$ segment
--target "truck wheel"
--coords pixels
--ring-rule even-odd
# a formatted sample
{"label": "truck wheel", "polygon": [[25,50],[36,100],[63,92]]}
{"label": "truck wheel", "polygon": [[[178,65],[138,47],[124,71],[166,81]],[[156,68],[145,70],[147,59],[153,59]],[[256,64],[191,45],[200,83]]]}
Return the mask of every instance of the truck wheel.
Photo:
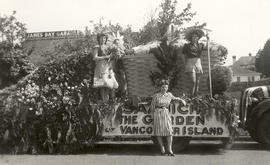
{"label": "truck wheel", "polygon": [[258,136],[257,135],[255,131],[252,131],[248,130],[248,132],[250,136],[254,141],[259,142]]}
{"label": "truck wheel", "polygon": [[173,140],[172,148],[175,153],[180,152],[186,149],[188,146],[191,139],[191,137],[174,137]]}
{"label": "truck wheel", "polygon": [[270,122],[270,113],[266,113],[262,118],[258,125],[258,130],[257,134],[260,142],[264,144],[268,147],[270,146],[270,126],[269,128]]}

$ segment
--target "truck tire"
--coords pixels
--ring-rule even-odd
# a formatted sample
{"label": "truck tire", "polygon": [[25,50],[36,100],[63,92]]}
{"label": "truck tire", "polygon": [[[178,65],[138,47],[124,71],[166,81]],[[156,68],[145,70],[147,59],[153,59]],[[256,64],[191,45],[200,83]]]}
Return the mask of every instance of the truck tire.
{"label": "truck tire", "polygon": [[259,142],[259,141],[256,131],[248,130],[248,132],[250,136],[254,141]]}
{"label": "truck tire", "polygon": [[188,146],[191,139],[191,137],[174,137],[173,140],[172,148],[175,153],[181,152],[181,151],[185,150]]}
{"label": "truck tire", "polygon": [[268,147],[270,146],[270,125],[269,127],[270,123],[270,112],[268,112],[264,114],[261,119],[258,124],[257,135],[260,142]]}

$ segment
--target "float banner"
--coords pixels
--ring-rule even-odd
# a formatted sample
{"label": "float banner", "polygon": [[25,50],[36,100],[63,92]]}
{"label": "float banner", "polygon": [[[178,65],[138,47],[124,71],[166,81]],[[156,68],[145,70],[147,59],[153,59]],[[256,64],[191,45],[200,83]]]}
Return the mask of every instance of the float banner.
{"label": "float banner", "polygon": [[[127,109],[120,107],[116,105],[107,113],[103,119],[104,128],[103,131],[103,136],[154,136],[153,123],[153,116],[149,109],[151,105],[145,104],[140,104],[139,107],[134,110]],[[174,136],[178,136],[207,137],[229,137],[229,131],[227,126],[225,126],[225,121],[218,121],[215,115],[205,117],[200,115],[197,111],[193,111],[190,106],[182,107],[178,102],[174,102],[169,108],[172,123],[173,131]],[[213,108],[212,111],[216,111]],[[211,114],[215,114],[214,112]]]}

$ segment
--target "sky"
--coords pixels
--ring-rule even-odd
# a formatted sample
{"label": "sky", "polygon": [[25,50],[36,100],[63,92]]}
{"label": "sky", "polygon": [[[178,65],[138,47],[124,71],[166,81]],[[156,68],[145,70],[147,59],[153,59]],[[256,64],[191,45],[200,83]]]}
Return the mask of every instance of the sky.
{"label": "sky", "polygon": [[[0,15],[11,15],[13,10],[17,10],[17,16],[18,20],[26,24],[28,32],[57,31],[68,30],[84,30],[85,26],[90,26],[90,20],[97,21],[103,17],[105,23],[110,20],[113,23],[118,23],[123,26],[131,25],[133,30],[137,31],[145,25],[149,19],[149,15],[155,8],[159,7],[162,0],[0,0]],[[231,64],[233,55],[239,58],[242,56],[246,56],[250,53],[255,56],[259,49],[262,49],[265,43],[270,37],[270,23],[269,19],[270,13],[270,0],[178,0],[177,12],[179,12],[190,2],[192,5],[192,11],[197,13],[193,20],[195,22],[207,22],[207,28],[213,30],[210,34],[211,40],[221,44],[228,48],[229,53],[228,57],[227,64]]]}

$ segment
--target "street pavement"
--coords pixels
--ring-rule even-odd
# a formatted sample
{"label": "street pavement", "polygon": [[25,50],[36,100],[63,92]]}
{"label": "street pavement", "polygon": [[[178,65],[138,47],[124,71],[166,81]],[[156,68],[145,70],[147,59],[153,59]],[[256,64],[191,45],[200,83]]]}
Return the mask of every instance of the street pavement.
{"label": "street pavement", "polygon": [[4,155],[0,155],[0,165],[187,165],[258,165],[270,165],[270,155],[268,150],[258,143],[250,141],[237,141],[230,150],[224,149],[218,141],[192,141],[187,150],[181,152],[176,154],[175,157],[165,156],[161,156],[155,146],[146,143],[134,144],[99,144],[94,151],[89,151],[75,155]]}

